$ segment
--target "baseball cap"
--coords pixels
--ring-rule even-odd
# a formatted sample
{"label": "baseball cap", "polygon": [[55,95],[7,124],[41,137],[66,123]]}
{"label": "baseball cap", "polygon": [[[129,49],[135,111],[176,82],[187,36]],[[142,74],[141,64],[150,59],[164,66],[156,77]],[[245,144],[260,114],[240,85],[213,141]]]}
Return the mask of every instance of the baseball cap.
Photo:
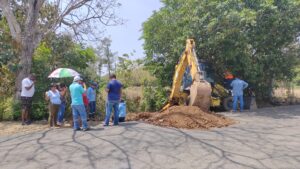
{"label": "baseball cap", "polygon": [[83,79],[79,76],[75,76],[73,80],[73,82],[75,82]]}

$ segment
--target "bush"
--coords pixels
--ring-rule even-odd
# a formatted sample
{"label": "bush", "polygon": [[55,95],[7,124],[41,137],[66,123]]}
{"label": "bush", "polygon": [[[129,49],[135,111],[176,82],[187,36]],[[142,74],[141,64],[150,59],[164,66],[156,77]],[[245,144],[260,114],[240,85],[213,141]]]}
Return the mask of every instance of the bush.
{"label": "bush", "polygon": [[13,113],[12,111],[13,116],[13,120],[17,120],[21,119],[21,104],[19,100],[18,100],[14,102],[13,103],[12,105],[13,109]]}
{"label": "bush", "polygon": [[39,101],[37,102],[33,102],[30,117],[33,120],[40,120],[47,119],[49,114],[48,111],[48,104],[43,101]]}
{"label": "bush", "polygon": [[12,120],[13,118],[13,97],[8,97],[10,98],[5,98],[0,101],[0,120]]}
{"label": "bush", "polygon": [[143,98],[142,109],[145,111],[157,111],[161,109],[164,105],[166,102],[168,97],[167,95],[167,91],[165,88],[161,87],[154,87],[148,86],[144,88],[143,93]]}
{"label": "bush", "polygon": [[13,96],[9,96],[11,97],[4,98],[1,100],[0,101],[0,120],[16,120],[20,119],[21,115],[21,107],[20,102],[15,100]]}

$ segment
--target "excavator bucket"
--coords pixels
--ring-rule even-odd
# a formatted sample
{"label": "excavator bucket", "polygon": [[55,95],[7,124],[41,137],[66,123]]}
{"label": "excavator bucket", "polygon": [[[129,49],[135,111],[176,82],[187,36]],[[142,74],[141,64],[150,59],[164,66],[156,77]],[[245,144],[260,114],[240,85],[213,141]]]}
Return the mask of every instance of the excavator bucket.
{"label": "excavator bucket", "polygon": [[194,81],[192,85],[191,86],[190,90],[189,103],[190,106],[196,106],[200,107],[203,111],[208,111],[210,107],[210,103],[211,95],[212,90],[210,85],[208,82],[204,81],[199,81],[201,82]]}

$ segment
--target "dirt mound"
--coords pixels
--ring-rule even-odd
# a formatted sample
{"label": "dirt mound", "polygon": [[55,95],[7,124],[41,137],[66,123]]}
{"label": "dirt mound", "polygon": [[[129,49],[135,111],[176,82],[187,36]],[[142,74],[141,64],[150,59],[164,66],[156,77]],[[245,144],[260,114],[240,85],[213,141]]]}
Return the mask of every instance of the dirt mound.
{"label": "dirt mound", "polygon": [[151,113],[147,112],[134,114],[135,115],[129,115],[127,119],[133,121],[142,120],[148,123],[160,126],[169,127],[181,128],[192,129],[198,128],[199,129],[207,129],[211,128],[218,127],[218,128],[228,126],[235,123],[234,120],[224,117],[224,116],[213,113],[209,113],[203,112],[200,108],[193,106],[174,106],[162,112],[158,113],[159,112]]}

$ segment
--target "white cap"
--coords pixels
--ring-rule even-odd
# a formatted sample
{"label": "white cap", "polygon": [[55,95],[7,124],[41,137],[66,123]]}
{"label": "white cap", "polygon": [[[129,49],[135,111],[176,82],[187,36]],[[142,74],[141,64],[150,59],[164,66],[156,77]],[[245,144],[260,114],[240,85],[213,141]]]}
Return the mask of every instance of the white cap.
{"label": "white cap", "polygon": [[75,82],[83,79],[79,76],[75,76],[73,80],[73,82]]}

